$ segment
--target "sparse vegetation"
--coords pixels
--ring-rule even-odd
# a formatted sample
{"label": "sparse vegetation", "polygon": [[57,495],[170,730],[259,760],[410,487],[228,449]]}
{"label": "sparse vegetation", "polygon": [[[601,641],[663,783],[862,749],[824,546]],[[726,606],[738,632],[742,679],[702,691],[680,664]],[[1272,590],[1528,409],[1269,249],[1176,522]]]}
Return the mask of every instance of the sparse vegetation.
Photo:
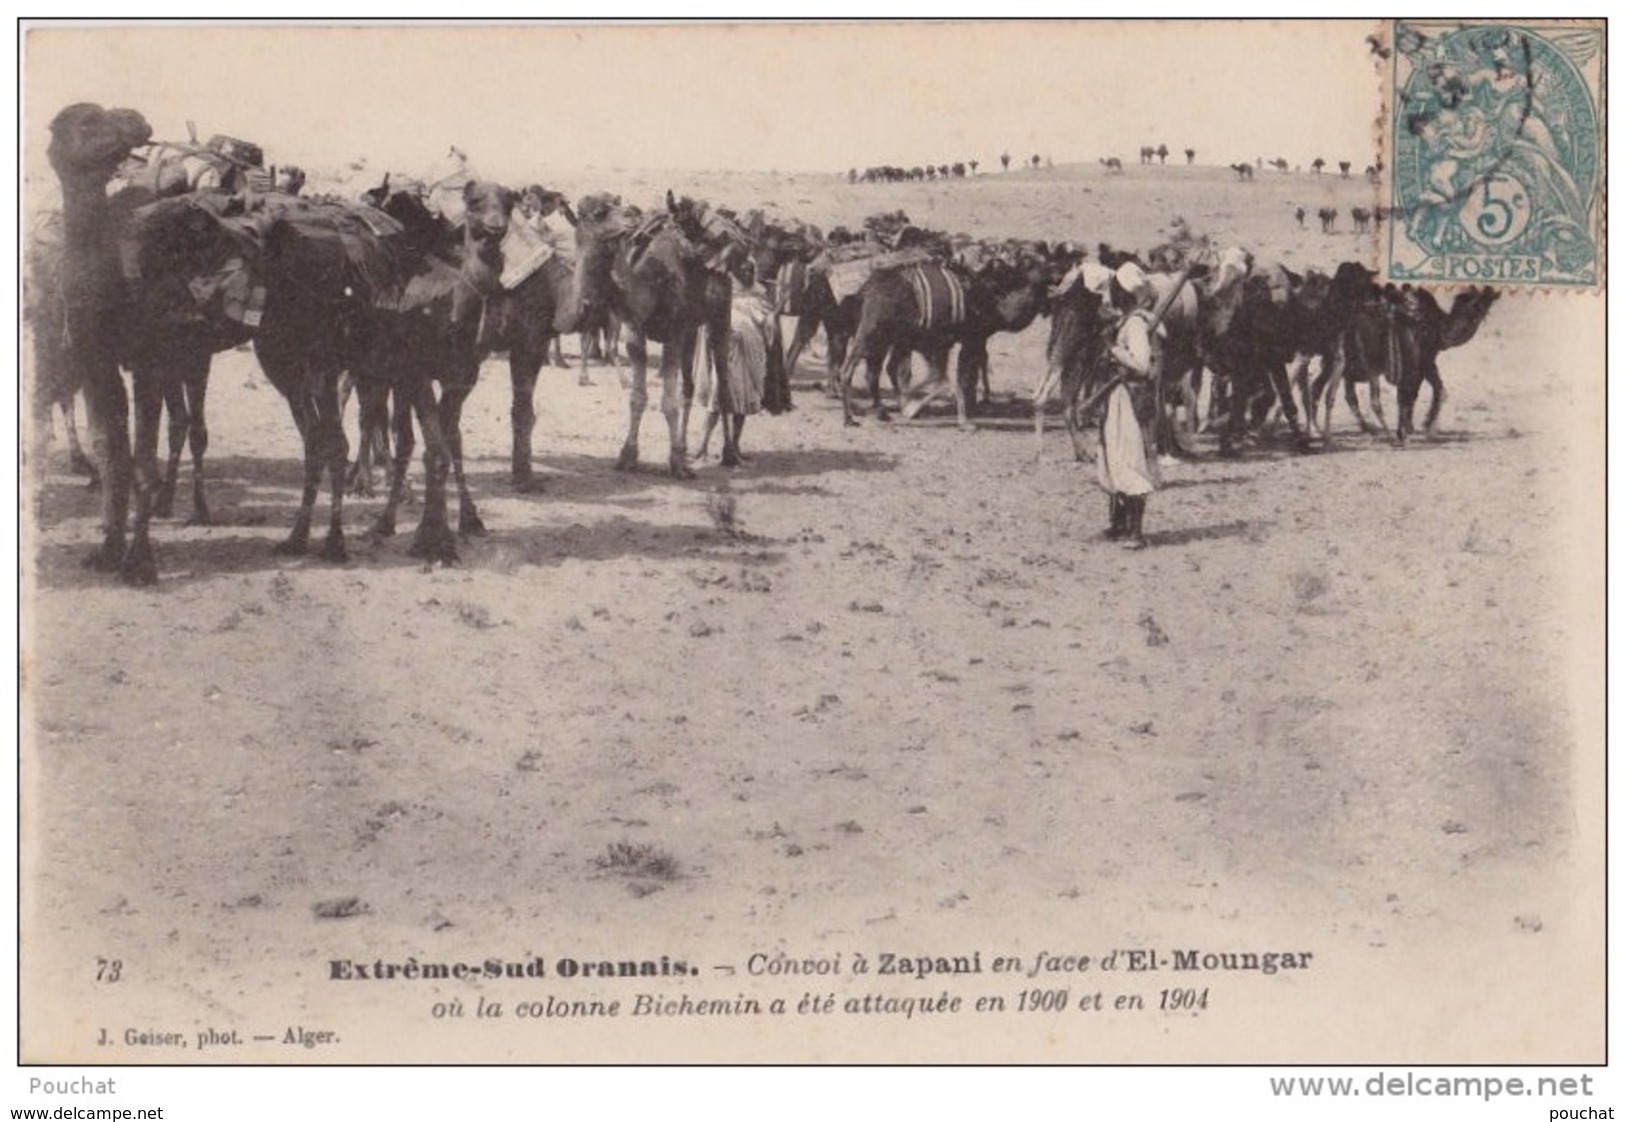
{"label": "sparse vegetation", "polygon": [[731,536],[736,536],[742,531],[738,518],[738,508],[737,497],[727,491],[715,490],[708,493],[706,503],[707,512],[713,525],[718,531]]}
{"label": "sparse vegetation", "polygon": [[606,872],[630,878],[644,878],[664,882],[675,881],[680,876],[678,863],[673,856],[650,844],[619,841],[609,845],[605,853],[596,860],[598,867]]}
{"label": "sparse vegetation", "polygon": [[1298,612],[1312,611],[1313,607],[1329,590],[1325,579],[1320,573],[1308,570],[1297,570],[1289,578]]}

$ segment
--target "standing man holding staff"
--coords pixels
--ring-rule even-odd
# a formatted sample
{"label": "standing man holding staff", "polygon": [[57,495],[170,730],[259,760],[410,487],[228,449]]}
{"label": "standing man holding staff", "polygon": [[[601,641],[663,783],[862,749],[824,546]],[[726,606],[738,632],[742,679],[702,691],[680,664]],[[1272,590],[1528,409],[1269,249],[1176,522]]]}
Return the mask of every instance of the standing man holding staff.
{"label": "standing man holding staff", "polygon": [[1161,298],[1140,267],[1130,263],[1120,267],[1116,283],[1136,297],[1136,307],[1126,315],[1118,329],[1110,357],[1115,369],[1101,424],[1100,452],[1097,461],[1098,482],[1110,497],[1110,521],[1106,536],[1130,549],[1144,549],[1143,519],[1148,497],[1160,484],[1160,473],[1154,453],[1154,425],[1157,419],[1157,381],[1160,376],[1160,341],[1167,335],[1160,322],[1186,279],[1184,271],[1177,275],[1175,284]]}

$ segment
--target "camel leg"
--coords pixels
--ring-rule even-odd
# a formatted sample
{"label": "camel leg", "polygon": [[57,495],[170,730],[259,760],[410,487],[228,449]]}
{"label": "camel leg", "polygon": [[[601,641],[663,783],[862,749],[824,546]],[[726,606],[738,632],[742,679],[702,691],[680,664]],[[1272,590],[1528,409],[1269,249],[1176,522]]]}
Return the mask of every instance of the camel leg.
{"label": "camel leg", "polygon": [[447,517],[447,486],[450,464],[450,456],[432,382],[421,378],[414,387],[413,403],[425,444],[423,457],[425,477],[423,511],[409,554],[427,561],[451,565],[458,563],[455,535],[451,533]]}
{"label": "camel leg", "polygon": [[1430,357],[1425,360],[1423,377],[1431,389],[1430,406],[1424,422],[1424,428],[1428,435],[1432,433],[1447,395],[1438,371],[1436,357]]}
{"label": "camel leg", "polygon": [[1218,455],[1226,458],[1238,456],[1238,443],[1245,430],[1247,410],[1246,396],[1238,378],[1227,368],[1215,370],[1214,375],[1218,394],[1223,398],[1225,415],[1219,431]]}
{"label": "camel leg", "polygon": [[1382,376],[1374,376],[1368,380],[1368,390],[1371,409],[1377,420],[1381,432],[1386,439],[1394,440],[1394,435],[1388,424],[1382,401]]}
{"label": "camel leg", "polygon": [[[950,383],[955,400],[959,429],[963,432],[975,431],[976,427],[969,419],[969,408],[968,397],[974,393],[975,369],[974,365],[968,374],[962,365]],[[938,349],[925,355],[929,369],[929,375],[932,382],[948,379],[947,366],[951,344],[944,344]],[[963,360],[963,345],[960,353]]]}
{"label": "camel leg", "polygon": [[486,533],[486,528],[480,518],[465,476],[461,427],[461,415],[464,404],[473,387],[472,379],[466,384],[447,386],[441,396],[440,409],[442,429],[449,454],[459,498],[459,519],[458,532],[463,535],[478,536]]}
{"label": "camel leg", "polygon": [[697,460],[704,460],[708,454],[709,442],[720,416],[719,412],[715,408],[708,410],[701,441],[697,450],[693,453],[691,458]]}
{"label": "camel leg", "polygon": [[[1360,406],[1357,395],[1357,382],[1353,380],[1344,380],[1343,385],[1343,395],[1346,403],[1354,414],[1359,425],[1362,433],[1369,434],[1372,430]],[[1330,413],[1330,405],[1328,405],[1328,417]],[[1371,384],[1375,385],[1375,378]],[[1371,399],[1375,402],[1375,396]]]}
{"label": "camel leg", "polygon": [[859,339],[853,339],[841,365],[838,382],[843,411],[843,423],[849,427],[855,427],[859,423],[853,415],[850,406],[850,391],[857,364],[860,360],[873,371],[885,357],[879,353],[869,353],[871,349],[869,341],[860,335]]}
{"label": "camel leg", "polygon": [[1172,401],[1168,386],[1176,387],[1174,391],[1182,397],[1188,390],[1190,382],[1190,372],[1188,368],[1170,382],[1160,379],[1155,384],[1155,425],[1157,453],[1185,460],[1195,459],[1193,455],[1180,441],[1174,418],[1175,406]]}
{"label": "camel leg", "polygon": [[348,446],[344,430],[338,385],[339,373],[338,369],[319,369],[314,371],[315,429],[319,455],[316,462],[316,477],[319,482],[324,464],[330,482],[331,502],[329,527],[320,554],[323,559],[342,564],[348,560],[343,527],[343,505],[345,494],[345,476],[348,463]]}
{"label": "camel leg", "polygon": [[[584,331],[578,333],[578,339],[580,352],[577,382],[579,386],[589,387],[595,384],[590,374],[589,347],[589,334]],[[562,335],[559,335],[557,343],[562,357]],[[560,364],[568,367],[568,362]]]}
{"label": "camel leg", "polygon": [[1295,354],[1290,364],[1288,378],[1300,401],[1305,420],[1307,436],[1313,436],[1315,429],[1316,406],[1311,394],[1311,387],[1308,373],[1309,359],[1307,355]]}
{"label": "camel leg", "polygon": [[[367,381],[356,383],[354,387],[359,407],[359,433],[357,457],[349,472],[349,494],[359,497],[375,496],[374,464],[381,465],[387,474],[391,461],[388,432],[389,387],[387,383]],[[348,377],[341,385],[339,407],[342,415],[348,393]]]}
{"label": "camel leg", "polygon": [[197,365],[187,375],[187,403],[192,414],[192,423],[187,431],[187,448],[192,454],[192,514],[187,521],[187,525],[211,525],[214,519],[208,508],[208,499],[203,492],[203,457],[208,451],[208,416],[204,407],[208,401],[208,369],[210,362],[209,354],[200,354]]}
{"label": "camel leg", "polygon": [[[871,413],[877,420],[884,421],[889,420],[889,415],[882,402],[880,387],[880,366],[884,365],[888,372],[895,369],[896,355],[895,350],[887,353],[882,364],[868,363],[867,368],[867,383],[871,399]],[[902,403],[902,395],[894,378],[894,391],[900,408]]]}
{"label": "camel leg", "polygon": [[1063,370],[1058,363],[1050,363],[1047,368],[1044,375],[1032,395],[1032,406],[1034,417],[1035,443],[1035,459],[1042,458],[1042,450],[1046,407],[1051,397],[1062,381]]}
{"label": "camel leg", "polygon": [[1435,361],[1420,355],[1407,363],[1398,383],[1399,412],[1396,433],[1397,442],[1403,445],[1414,432],[1414,410],[1423,382],[1431,387],[1430,407],[1424,424],[1430,433],[1442,404],[1443,389]]}
{"label": "camel leg", "polygon": [[296,424],[302,437],[304,477],[300,503],[290,536],[272,549],[275,554],[287,556],[300,556],[307,552],[311,523],[322,470],[323,436],[320,417],[307,370],[301,387],[296,396],[297,402],[290,400],[290,406],[296,410]]}
{"label": "camel leg", "polygon": [[635,470],[638,462],[638,435],[643,413],[646,409],[648,400],[647,379],[647,341],[641,332],[629,329],[626,347],[632,370],[632,379],[629,397],[629,428],[616,464],[616,470],[626,471]]}
{"label": "camel leg", "polygon": [[174,498],[177,487],[180,460],[185,447],[190,424],[185,385],[174,371],[163,379],[162,395],[164,408],[168,415],[168,455],[163,474],[153,502],[152,516],[167,519],[173,517]]}
{"label": "camel leg", "polygon": [[136,367],[132,372],[135,402],[134,479],[135,510],[129,547],[120,569],[121,578],[131,585],[150,585],[157,583],[157,572],[150,541],[150,522],[163,479],[158,465],[157,449],[165,389],[163,376],[150,368]]}
{"label": "camel leg", "polygon": [[819,327],[819,317],[814,314],[804,314],[798,318],[791,342],[785,356],[786,378],[793,378],[801,355]]}
{"label": "camel leg", "polygon": [[909,348],[893,347],[887,357],[886,366],[887,376],[893,390],[894,396],[900,407],[904,396],[913,383],[912,360],[912,352]]}
{"label": "camel leg", "polygon": [[1323,439],[1329,443],[1331,436],[1331,418],[1335,403],[1339,385],[1346,381],[1346,359],[1341,350],[1336,354],[1323,361],[1325,365],[1314,383],[1314,394],[1323,411],[1323,418],[1321,428]]}
{"label": "camel leg", "polygon": [[1200,384],[1209,376],[1206,368],[1199,364],[1179,382],[1180,407],[1184,412],[1184,431],[1193,438],[1202,429]]}
{"label": "camel leg", "polygon": [[977,392],[979,384],[985,380],[988,361],[985,339],[968,339],[960,344],[957,368],[957,382],[958,396],[963,405],[961,421],[965,420],[977,404]]}
{"label": "camel leg", "polygon": [[1073,448],[1075,462],[1080,463],[1088,462],[1091,457],[1086,446],[1083,431],[1078,415],[1079,400],[1085,387],[1085,381],[1080,377],[1063,395],[1064,420]]}
{"label": "camel leg", "polygon": [[847,362],[854,349],[854,338],[840,329],[832,329],[826,320],[825,326],[826,336],[826,394],[830,397],[841,397],[845,392],[842,387],[843,379],[846,375]]}
{"label": "camel leg", "polygon": [[[91,487],[99,484],[100,476],[95,465],[86,454],[80,439],[75,418],[74,399],[71,395],[58,404],[63,418],[69,449],[69,465],[72,472],[89,477]],[[48,416],[45,426],[48,430]]]}
{"label": "camel leg", "polygon": [[[618,319],[611,317],[608,323],[595,330],[594,337],[602,339],[601,353],[603,362],[617,371],[618,379],[623,389],[629,389],[630,379],[626,369],[622,367],[619,355],[619,342],[621,335],[621,325]],[[630,361],[630,349],[627,355]]]}
{"label": "camel leg", "polygon": [[[692,413],[693,399],[697,386],[694,364],[697,352],[697,342],[685,341],[680,352],[679,411],[679,428],[682,439],[683,461],[689,460],[687,434]],[[713,389],[713,400],[720,400],[720,394]],[[665,399],[663,382],[662,406]],[[723,441],[726,447],[726,428]]]}
{"label": "camel leg", "polygon": [[[540,368],[540,357],[517,346],[510,355],[512,448],[511,467],[511,481],[515,490],[525,494],[542,490],[533,473],[532,458],[532,439],[536,417],[534,405],[534,394]],[[585,378],[585,358],[583,354],[583,376]]]}
{"label": "camel leg", "polygon": [[[668,471],[674,479],[694,479],[694,473],[686,462],[686,417],[691,401],[691,392],[685,396],[682,354],[692,343],[682,346],[670,344],[663,346],[660,372],[661,382],[661,395],[660,408],[667,421],[670,440]],[[719,400],[726,394],[721,385],[724,375],[719,373]]]}
{"label": "camel leg", "polygon": [[1211,370],[1205,365],[1198,370],[1194,385],[1187,394],[1187,409],[1190,413],[1188,427],[1193,434],[1200,434],[1209,430],[1213,419],[1213,384],[1214,380]]}
{"label": "camel leg", "polygon": [[358,402],[358,435],[357,458],[348,470],[349,494],[359,497],[375,496],[374,464],[381,465],[387,474],[391,460],[389,445],[389,386],[384,382],[359,379],[347,372],[341,377],[339,385],[339,408],[341,417],[353,390]]}
{"label": "camel leg", "polygon": [[1284,365],[1271,364],[1267,367],[1269,380],[1293,436],[1295,447],[1300,451],[1308,451],[1308,437],[1301,424],[1290,376],[1287,369]]}
{"label": "camel leg", "polygon": [[[393,396],[393,410],[391,420],[395,438],[393,458],[387,462],[389,488],[385,506],[369,532],[369,536],[376,539],[391,536],[396,532],[396,516],[406,488],[406,480],[415,446],[412,419],[413,403],[408,395],[397,389]],[[381,385],[380,399],[387,394],[389,386]]]}
{"label": "camel leg", "polygon": [[[387,383],[379,383],[366,388],[367,395],[370,399],[367,441],[371,445],[365,482],[368,496],[375,494],[373,483],[373,464],[387,475],[393,460],[391,448],[391,389]],[[407,428],[410,432],[410,408],[408,404],[403,411],[408,420]],[[411,501],[409,490],[407,501]]]}
{"label": "camel leg", "polygon": [[[738,445],[738,434],[740,430],[738,404],[732,400],[733,388],[731,378],[730,325],[725,316],[728,307],[719,304],[712,312],[705,334],[710,359],[716,380],[716,407],[723,417],[723,447],[721,461],[723,467],[738,467],[741,462]],[[685,371],[685,407],[691,399],[692,374]]]}
{"label": "camel leg", "polygon": [[351,396],[356,396],[358,401],[358,433],[357,458],[347,469],[346,485],[354,495],[361,496],[367,494],[368,490],[363,481],[363,475],[371,469],[372,449],[369,438],[367,406],[365,397],[361,395],[354,372],[346,371],[341,377],[339,383],[339,403],[341,414],[347,409]]}
{"label": "camel leg", "polygon": [[101,527],[103,543],[86,561],[87,566],[104,571],[116,571],[123,562],[126,550],[126,534],[133,469],[129,423],[129,400],[116,362],[109,355],[105,361],[89,363],[85,379],[87,424],[90,430],[92,454],[100,466],[103,478]]}
{"label": "camel leg", "polygon": [[963,407],[964,393],[957,379],[949,381],[946,370],[948,353],[951,348],[950,344],[920,352],[926,359],[928,369],[926,378],[920,386],[908,385],[906,404],[901,393],[899,399],[904,420],[911,420],[946,390],[954,393],[961,429],[967,428],[968,420]]}
{"label": "camel leg", "polygon": [[1396,443],[1402,446],[1406,443],[1413,429],[1414,406],[1421,387],[1421,377],[1416,372],[1406,371],[1397,387],[1398,412],[1394,437]]}

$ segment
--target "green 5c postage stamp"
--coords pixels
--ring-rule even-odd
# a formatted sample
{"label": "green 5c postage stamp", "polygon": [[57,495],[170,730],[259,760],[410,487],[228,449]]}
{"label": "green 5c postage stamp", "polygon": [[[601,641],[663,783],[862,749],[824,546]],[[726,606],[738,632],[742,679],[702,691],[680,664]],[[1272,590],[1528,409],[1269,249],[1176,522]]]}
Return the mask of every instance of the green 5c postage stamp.
{"label": "green 5c postage stamp", "polygon": [[1603,284],[1604,179],[1603,128],[1605,37],[1601,24],[1566,23],[1534,24],[1401,21],[1393,27],[1392,103],[1388,121],[1392,217],[1387,234],[1387,269],[1390,280],[1592,289]]}

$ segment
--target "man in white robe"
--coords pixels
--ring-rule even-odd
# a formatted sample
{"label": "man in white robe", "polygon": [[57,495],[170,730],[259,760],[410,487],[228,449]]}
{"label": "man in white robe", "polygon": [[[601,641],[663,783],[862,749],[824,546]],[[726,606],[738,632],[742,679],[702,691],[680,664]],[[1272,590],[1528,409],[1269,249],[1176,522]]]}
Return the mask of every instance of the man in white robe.
{"label": "man in white robe", "polygon": [[1133,549],[1144,548],[1143,518],[1148,496],[1161,484],[1158,462],[1149,450],[1155,445],[1151,426],[1155,419],[1154,380],[1157,375],[1158,347],[1151,328],[1151,307],[1157,300],[1155,289],[1147,285],[1140,289],[1140,305],[1122,320],[1111,354],[1118,382],[1109,393],[1102,421],[1100,451],[1097,461],[1098,482],[1110,497],[1110,524],[1105,536]]}

